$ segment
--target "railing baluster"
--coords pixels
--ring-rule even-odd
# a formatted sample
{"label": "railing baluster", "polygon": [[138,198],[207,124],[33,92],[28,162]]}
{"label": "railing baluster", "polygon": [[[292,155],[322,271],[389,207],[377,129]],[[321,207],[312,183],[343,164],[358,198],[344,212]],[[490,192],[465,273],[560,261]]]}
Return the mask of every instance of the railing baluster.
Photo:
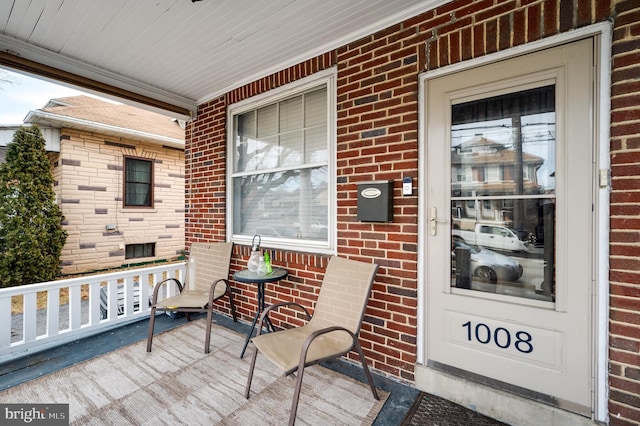
{"label": "railing baluster", "polygon": [[46,335],[47,337],[58,335],[60,326],[59,320],[60,308],[60,288],[55,288],[51,289],[47,292],[47,314]]}
{"label": "railing baluster", "polygon": [[26,342],[34,341],[36,338],[36,331],[37,321],[36,317],[37,313],[37,293],[32,291],[24,294],[23,303],[23,340]]}
{"label": "railing baluster", "polygon": [[92,280],[89,284],[89,325],[94,325],[100,323],[100,282],[96,280]]}
{"label": "railing baluster", "polygon": [[139,308],[140,312],[144,313],[149,311],[149,297],[150,287],[149,283],[152,276],[155,278],[155,274],[146,273],[140,276],[140,281]]}
{"label": "railing baluster", "polygon": [[9,346],[11,342],[11,330],[12,324],[11,311],[11,307],[12,295],[0,297],[0,349],[4,348]]}
{"label": "railing baluster", "polygon": [[80,328],[81,324],[81,286],[74,286],[69,288],[69,301],[70,323],[70,330],[75,330]]}
{"label": "railing baluster", "polygon": [[[154,273],[154,280],[153,278],[154,284],[154,289],[155,291],[155,286],[162,281],[163,277],[162,277],[161,273]],[[160,301],[166,298],[166,285],[165,288],[160,290],[158,294],[158,301]]]}
{"label": "railing baluster", "polygon": [[118,315],[117,289],[117,280],[109,280],[107,284],[108,302],[108,319],[113,320],[117,319]]}
{"label": "railing baluster", "polygon": [[131,315],[133,312],[134,303],[133,298],[133,288],[135,281],[135,277],[126,277],[123,282],[124,286],[124,315],[127,316]]}

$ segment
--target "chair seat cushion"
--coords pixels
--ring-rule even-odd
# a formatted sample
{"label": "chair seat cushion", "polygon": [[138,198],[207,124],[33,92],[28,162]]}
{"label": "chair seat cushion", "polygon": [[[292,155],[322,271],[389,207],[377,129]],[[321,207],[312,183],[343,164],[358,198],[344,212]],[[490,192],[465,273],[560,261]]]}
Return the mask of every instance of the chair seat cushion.
{"label": "chair seat cushion", "polygon": [[[318,328],[309,324],[302,327],[282,330],[257,336],[251,340],[260,352],[273,363],[288,374],[295,370],[299,364],[302,347],[306,338]],[[311,345],[307,354],[306,362],[307,366],[328,357],[334,357],[340,353],[347,353],[352,347],[353,341],[348,333],[340,331],[341,332],[333,332],[317,337]]]}
{"label": "chair seat cushion", "polygon": [[[204,309],[208,303],[209,296],[208,292],[193,290],[185,290],[179,294],[160,301],[155,304],[157,308],[175,309],[182,308],[200,308]],[[215,290],[214,299],[221,297],[225,294],[226,289],[224,285],[220,284],[217,285]]]}

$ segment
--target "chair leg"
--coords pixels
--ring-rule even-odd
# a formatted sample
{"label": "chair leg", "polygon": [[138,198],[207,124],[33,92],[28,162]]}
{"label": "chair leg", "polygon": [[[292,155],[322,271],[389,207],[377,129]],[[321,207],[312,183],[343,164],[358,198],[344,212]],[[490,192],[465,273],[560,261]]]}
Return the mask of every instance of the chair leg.
{"label": "chair leg", "polygon": [[206,329],[205,344],[204,353],[206,354],[210,353],[210,346],[211,332],[213,317],[212,319],[213,307],[211,303],[209,307],[208,305],[207,316],[207,322]]}
{"label": "chair leg", "polygon": [[229,301],[231,311],[233,320],[235,322],[237,322],[237,316],[235,306],[231,289],[229,285],[227,285],[227,291],[226,291]]}
{"label": "chair leg", "polygon": [[147,345],[147,352],[151,352],[152,343],[155,320],[156,308],[155,306],[151,308],[148,334]]}
{"label": "chair leg", "polygon": [[304,370],[304,365],[298,368],[296,376],[296,383],[292,403],[290,414],[289,422],[289,426],[294,426],[296,418],[298,405],[301,389]]}
{"label": "chair leg", "polygon": [[376,400],[379,400],[379,396],[375,387],[372,376],[369,370],[361,347],[356,337],[355,342],[355,346],[361,360],[365,374],[373,395]]}
{"label": "chair leg", "polygon": [[249,399],[252,380],[253,375],[257,357],[258,351],[257,346],[254,351],[250,365],[250,369],[249,371],[248,378],[245,390],[245,399]]}

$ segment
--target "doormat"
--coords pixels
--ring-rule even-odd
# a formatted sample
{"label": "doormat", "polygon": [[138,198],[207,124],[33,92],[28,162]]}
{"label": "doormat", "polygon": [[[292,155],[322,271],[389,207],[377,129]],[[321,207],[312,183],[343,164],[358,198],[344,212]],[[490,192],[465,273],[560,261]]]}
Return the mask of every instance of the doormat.
{"label": "doormat", "polygon": [[464,425],[483,426],[506,426],[506,424],[491,418],[442,398],[427,393],[421,392],[416,399],[407,413],[401,425],[404,426],[460,426]]}

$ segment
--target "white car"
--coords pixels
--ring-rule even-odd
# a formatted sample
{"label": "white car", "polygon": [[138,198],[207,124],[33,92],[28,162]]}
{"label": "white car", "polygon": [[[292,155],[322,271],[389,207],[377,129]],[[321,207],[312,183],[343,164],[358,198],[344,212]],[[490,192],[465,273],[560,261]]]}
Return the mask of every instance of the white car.
{"label": "white car", "polygon": [[491,250],[468,244],[457,239],[453,239],[452,244],[452,267],[455,271],[456,264],[455,253],[457,248],[470,251],[470,259],[472,275],[489,282],[505,281],[512,282],[520,278],[523,274],[523,267],[515,260],[508,256],[497,253]]}
{"label": "white car", "polygon": [[262,215],[262,217],[266,219],[283,219],[287,216],[284,210],[276,209],[266,210]]}

